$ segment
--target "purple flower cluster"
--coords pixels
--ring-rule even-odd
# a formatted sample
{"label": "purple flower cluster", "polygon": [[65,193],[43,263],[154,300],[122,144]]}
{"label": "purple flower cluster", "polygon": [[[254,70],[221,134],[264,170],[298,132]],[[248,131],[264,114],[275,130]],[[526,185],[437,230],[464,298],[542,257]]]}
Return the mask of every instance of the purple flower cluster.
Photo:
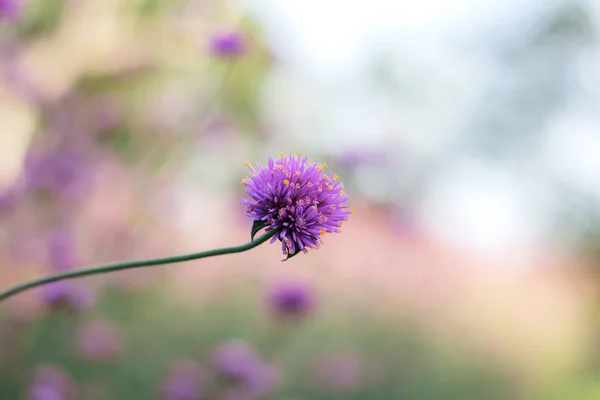
{"label": "purple flower cluster", "polygon": [[18,0],[0,0],[0,20],[6,19],[11,20],[15,20],[19,15],[20,9],[20,5]]}
{"label": "purple flower cluster", "polygon": [[85,287],[78,286],[70,281],[58,281],[43,285],[41,288],[41,297],[43,302],[52,309],[60,309],[75,312],[85,310],[91,307],[93,303],[93,296]]}
{"label": "purple flower cluster", "polygon": [[232,382],[235,390],[256,396],[264,395],[272,390],[276,385],[278,378],[277,370],[271,365],[264,362],[258,357],[253,349],[245,343],[240,341],[231,341],[222,344],[216,348],[213,354],[213,364],[218,375]]}
{"label": "purple flower cluster", "polygon": [[318,248],[322,242],[321,237],[328,232],[339,232],[342,225],[352,212],[345,204],[349,197],[344,193],[342,183],[338,181],[338,176],[331,173],[323,173],[326,163],[315,163],[296,155],[287,157],[282,153],[278,159],[269,158],[267,166],[247,164],[251,172],[251,176],[243,179],[242,184],[246,185],[247,195],[251,198],[241,200],[247,207],[247,215],[254,220],[261,222],[267,231],[278,230],[271,243],[278,239],[282,242],[283,254],[290,256],[299,251],[306,252],[308,248]]}
{"label": "purple flower cluster", "polygon": [[37,190],[48,191],[65,199],[80,199],[89,185],[89,176],[86,176],[85,162],[84,157],[80,155],[75,151],[66,151],[63,149],[52,149],[52,151],[29,153],[25,165],[25,174],[24,178],[26,187],[31,190]]}
{"label": "purple flower cluster", "polygon": [[[70,280],[65,281],[58,281],[46,284],[41,287],[41,300],[48,306],[53,309],[62,309],[70,311],[81,311],[87,309],[93,305],[93,297],[91,292],[77,282]],[[65,230],[57,230],[52,232],[47,236],[46,241],[48,256],[48,263],[51,271],[56,272],[60,272],[70,270],[77,266],[78,260],[77,247],[72,234]]]}
{"label": "purple flower cluster", "polygon": [[76,388],[70,377],[62,370],[57,367],[50,365],[41,365],[36,368],[33,375],[33,379],[29,388],[27,395],[27,400],[74,400],[76,397]]}
{"label": "purple flower cluster", "polygon": [[245,50],[245,45],[243,36],[238,31],[228,31],[216,34],[211,38],[210,45],[212,53],[219,56],[234,57],[241,55]]}
{"label": "purple flower cluster", "polygon": [[272,288],[268,298],[268,302],[272,310],[277,314],[282,316],[299,317],[304,315],[312,309],[314,300],[314,294],[312,288],[303,282],[297,281],[284,281],[278,283]]}

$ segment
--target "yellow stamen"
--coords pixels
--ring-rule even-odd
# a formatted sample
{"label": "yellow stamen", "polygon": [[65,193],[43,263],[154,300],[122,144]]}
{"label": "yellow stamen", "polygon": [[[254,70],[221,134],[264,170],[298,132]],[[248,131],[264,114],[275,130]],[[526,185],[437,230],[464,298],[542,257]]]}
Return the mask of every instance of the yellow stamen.
{"label": "yellow stamen", "polygon": [[324,228],[320,230],[320,236],[324,236],[326,232],[326,231]]}
{"label": "yellow stamen", "polygon": [[290,182],[288,181],[290,180],[284,179],[283,183],[285,184],[283,185],[289,185]]}
{"label": "yellow stamen", "polygon": [[338,178],[340,177],[336,174],[334,174],[334,180],[340,179]]}
{"label": "yellow stamen", "polygon": [[285,157],[285,153],[280,153],[280,157],[283,158]]}
{"label": "yellow stamen", "polygon": [[329,191],[333,190],[333,186],[329,185],[328,188]]}
{"label": "yellow stamen", "polygon": [[241,184],[246,184],[247,181],[246,178],[244,178],[241,180]]}
{"label": "yellow stamen", "polygon": [[247,167],[250,167],[251,165],[252,164],[248,161],[245,163]]}

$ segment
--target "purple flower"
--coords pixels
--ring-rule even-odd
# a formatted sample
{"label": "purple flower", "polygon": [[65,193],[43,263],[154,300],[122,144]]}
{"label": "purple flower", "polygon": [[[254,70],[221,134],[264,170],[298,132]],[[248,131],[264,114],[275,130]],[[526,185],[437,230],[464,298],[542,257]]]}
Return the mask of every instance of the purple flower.
{"label": "purple flower", "polygon": [[18,203],[23,197],[24,189],[23,185],[19,183],[6,189],[2,189],[0,192],[0,213],[9,212],[13,210]]}
{"label": "purple flower", "polygon": [[77,286],[70,281],[63,280],[49,283],[42,286],[41,289],[41,293],[42,301],[50,307],[54,309],[62,309],[70,311],[81,311],[89,308],[93,304],[93,299],[90,292],[83,287]]}
{"label": "purple flower", "polygon": [[221,344],[213,353],[213,364],[219,374],[225,377],[233,379],[243,379],[248,370],[252,368],[257,360],[257,357],[253,349],[245,343],[240,341],[232,341]]}
{"label": "purple flower", "polygon": [[228,57],[235,57],[240,55],[244,52],[245,48],[244,38],[241,33],[234,31],[230,31],[226,32],[223,32],[216,34],[211,38],[210,47],[213,54]]}
{"label": "purple flower", "polygon": [[54,150],[43,153],[34,153],[28,155],[25,165],[25,183],[28,189],[38,189],[47,190],[66,197],[80,197],[84,188],[87,183],[84,175],[86,171],[84,159],[80,155],[70,151]]}
{"label": "purple flower", "polygon": [[96,321],[85,324],[79,327],[75,335],[75,344],[78,351],[83,358],[102,362],[111,360],[122,352],[124,345],[119,331],[115,325],[106,321]]}
{"label": "purple flower", "polygon": [[250,218],[263,224],[268,232],[274,229],[279,232],[272,238],[271,243],[278,239],[282,242],[283,253],[289,257],[299,250],[305,252],[310,248],[318,248],[322,241],[321,236],[328,232],[339,232],[343,222],[347,220],[352,211],[343,203],[349,199],[343,191],[343,186],[336,175],[322,172],[327,164],[310,162],[298,155],[287,157],[282,153],[278,159],[269,158],[267,167],[257,164],[256,168],[247,163],[252,175],[242,180],[247,190],[247,194],[251,200],[241,199],[247,207],[247,213]]}
{"label": "purple flower", "polygon": [[20,11],[20,7],[19,0],[0,0],[0,20],[5,19],[10,20],[14,20],[18,18]]}
{"label": "purple flower", "polygon": [[274,286],[269,294],[268,301],[271,309],[280,315],[287,316],[301,316],[307,313],[312,308],[314,299],[314,294],[311,287],[307,283],[296,281],[294,282],[288,281],[278,283]]}
{"label": "purple flower", "polygon": [[243,342],[239,341],[231,341],[222,344],[216,348],[213,354],[213,364],[218,374],[236,384],[236,389],[243,389],[244,392],[258,396],[268,393],[276,386],[278,376],[276,368],[266,363],[259,359],[253,349]]}
{"label": "purple flower", "polygon": [[64,231],[54,231],[49,234],[46,241],[47,245],[50,268],[54,271],[63,271],[71,269],[77,266],[77,258],[76,245],[74,242],[72,235]]}
{"label": "purple flower", "polygon": [[192,361],[181,361],[171,366],[166,376],[161,385],[160,392],[162,400],[194,400],[199,398],[202,393],[202,371],[199,365]]}
{"label": "purple flower", "polygon": [[27,400],[68,400],[76,398],[75,387],[69,376],[63,371],[57,367],[49,365],[41,365],[36,368],[33,375],[33,379],[29,388],[27,395]]}
{"label": "purple flower", "polygon": [[277,385],[279,374],[277,368],[274,366],[263,362],[259,360],[257,360],[253,367],[247,371],[245,378],[241,386],[245,392],[254,396],[262,396],[274,390]]}

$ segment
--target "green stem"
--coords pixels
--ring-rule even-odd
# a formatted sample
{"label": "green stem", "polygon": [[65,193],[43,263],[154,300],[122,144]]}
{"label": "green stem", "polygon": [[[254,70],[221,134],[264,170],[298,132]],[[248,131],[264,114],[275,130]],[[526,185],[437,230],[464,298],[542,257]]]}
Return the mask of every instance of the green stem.
{"label": "green stem", "polygon": [[129,261],[113,263],[90,268],[71,271],[34,280],[18,285],[0,294],[0,302],[23,291],[49,283],[68,279],[101,274],[128,269],[160,265],[187,261],[216,256],[243,252],[256,247],[273,237],[279,231],[275,230],[271,230],[254,240],[244,244],[237,246],[215,249],[196,253],[167,257],[135,261]]}

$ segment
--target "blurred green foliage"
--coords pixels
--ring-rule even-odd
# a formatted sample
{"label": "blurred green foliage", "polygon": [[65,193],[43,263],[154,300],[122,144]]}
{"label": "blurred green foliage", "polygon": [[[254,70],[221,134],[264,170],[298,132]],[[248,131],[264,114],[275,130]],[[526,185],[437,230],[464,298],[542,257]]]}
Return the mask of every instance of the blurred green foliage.
{"label": "blurred green foliage", "polygon": [[[243,340],[256,348],[259,355],[280,368],[280,383],[276,392],[265,398],[332,399],[411,399],[418,400],[517,399],[515,388],[499,369],[485,363],[484,359],[464,349],[449,351],[451,343],[433,343],[406,318],[390,321],[348,308],[329,307],[324,303],[316,313],[294,323],[278,320],[267,313],[258,299],[264,298],[256,289],[243,289],[241,285],[233,285],[227,292],[236,294],[228,298],[222,296],[191,307],[178,306],[169,301],[164,291],[156,289],[146,293],[133,295],[109,288],[93,311],[78,315],[56,311],[20,327],[18,350],[9,361],[4,359],[0,382],[0,399],[14,399],[23,398],[29,374],[35,366],[41,363],[61,366],[77,382],[93,382],[101,385],[113,399],[146,399],[155,397],[166,367],[173,361],[189,357],[209,369],[211,350],[221,342],[234,339]],[[83,360],[73,348],[73,335],[76,327],[97,315],[116,323],[122,331],[126,345],[124,352],[115,360],[102,363]],[[360,361],[356,387],[345,390],[335,390],[314,378],[318,360],[325,354],[356,354]],[[9,321],[5,318],[2,324],[4,329]]]}

